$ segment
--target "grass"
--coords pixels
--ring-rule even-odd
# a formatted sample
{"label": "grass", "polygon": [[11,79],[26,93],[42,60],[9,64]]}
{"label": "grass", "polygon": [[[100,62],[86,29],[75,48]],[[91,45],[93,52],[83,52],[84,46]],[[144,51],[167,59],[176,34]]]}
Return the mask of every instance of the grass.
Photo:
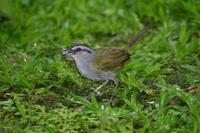
{"label": "grass", "polygon": [[[138,133],[147,132],[153,133],[160,132],[167,133],[171,132],[178,133],[200,132],[200,51],[199,39],[200,35],[200,2],[197,0],[167,0],[152,1],[144,0],[136,0],[130,1],[126,0],[106,1],[97,0],[83,1],[78,0],[70,1],[58,0],[54,1],[40,0],[9,0],[5,1],[0,1],[0,110],[0,132],[7,132],[100,132],[116,132],[125,133],[140,132]],[[61,49],[71,45],[72,43],[83,42],[95,48],[102,47],[113,47],[111,46],[123,47],[128,40],[131,37],[143,28],[144,24],[148,25],[150,29],[143,39],[130,50],[131,58],[118,74],[120,81],[115,100],[115,104],[111,106],[104,101],[110,97],[113,86],[111,83],[102,89],[103,95],[94,97],[89,102],[84,98],[96,87],[102,83],[88,80],[79,75],[73,63],[65,61],[61,58]]]}

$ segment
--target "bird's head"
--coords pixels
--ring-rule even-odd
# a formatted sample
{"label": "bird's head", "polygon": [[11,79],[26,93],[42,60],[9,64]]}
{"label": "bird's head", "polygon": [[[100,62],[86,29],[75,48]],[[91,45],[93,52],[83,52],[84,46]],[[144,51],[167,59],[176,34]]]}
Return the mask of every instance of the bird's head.
{"label": "bird's head", "polygon": [[74,44],[74,45],[68,48],[63,49],[62,54],[63,56],[69,60],[82,61],[86,60],[90,60],[94,58],[95,57],[95,53],[94,50],[87,45],[85,44]]}

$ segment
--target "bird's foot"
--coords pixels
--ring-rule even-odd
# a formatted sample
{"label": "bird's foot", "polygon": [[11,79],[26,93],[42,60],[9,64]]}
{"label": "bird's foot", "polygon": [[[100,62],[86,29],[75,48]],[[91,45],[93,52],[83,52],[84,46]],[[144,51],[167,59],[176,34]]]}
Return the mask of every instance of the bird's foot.
{"label": "bird's foot", "polygon": [[94,96],[101,96],[103,94],[99,91],[96,91],[96,90],[92,92],[87,96],[85,97],[88,101],[89,100]]}

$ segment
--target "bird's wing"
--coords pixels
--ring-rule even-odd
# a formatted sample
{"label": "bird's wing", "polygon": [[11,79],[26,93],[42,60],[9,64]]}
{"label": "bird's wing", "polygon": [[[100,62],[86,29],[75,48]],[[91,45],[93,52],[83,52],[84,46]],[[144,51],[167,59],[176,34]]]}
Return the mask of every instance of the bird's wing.
{"label": "bird's wing", "polygon": [[119,48],[100,48],[95,50],[96,53],[96,57],[94,61],[94,65],[97,70],[104,71],[115,71],[121,67],[129,58],[130,55],[129,54],[126,50]]}

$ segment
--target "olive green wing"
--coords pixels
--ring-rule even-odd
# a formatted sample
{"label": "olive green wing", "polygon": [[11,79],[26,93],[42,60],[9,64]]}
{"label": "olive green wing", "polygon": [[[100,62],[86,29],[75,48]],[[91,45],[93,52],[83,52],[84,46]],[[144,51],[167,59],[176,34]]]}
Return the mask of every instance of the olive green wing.
{"label": "olive green wing", "polygon": [[94,63],[96,69],[97,67],[97,70],[108,71],[115,71],[121,67],[129,58],[130,55],[129,54],[126,50],[119,48],[100,48],[95,50],[96,54],[96,57]]}

